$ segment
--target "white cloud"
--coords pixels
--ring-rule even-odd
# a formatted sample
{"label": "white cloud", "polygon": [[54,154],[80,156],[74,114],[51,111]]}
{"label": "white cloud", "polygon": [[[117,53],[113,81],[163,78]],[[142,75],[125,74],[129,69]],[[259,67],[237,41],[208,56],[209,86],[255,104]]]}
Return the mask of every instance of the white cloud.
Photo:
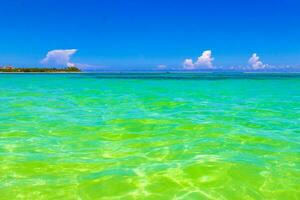
{"label": "white cloud", "polygon": [[198,56],[198,59],[195,64],[196,66],[203,67],[211,68],[213,67],[212,62],[215,59],[213,58],[212,57],[212,51],[210,50],[206,50],[206,52],[205,50],[199,58]]}
{"label": "white cloud", "polygon": [[194,63],[192,59],[186,59],[183,64],[183,68],[188,70],[199,69],[212,69],[213,67],[213,63],[211,62],[215,59],[212,56],[212,51],[210,50],[205,50],[207,51],[203,51],[202,55],[198,57],[197,61]]}
{"label": "white cloud", "polygon": [[65,50],[53,50],[48,52],[45,58],[41,61],[43,64],[59,66],[66,66],[70,67],[76,65],[69,60],[71,60],[71,56],[75,54],[77,51],[77,49],[67,49]]}
{"label": "white cloud", "polygon": [[260,57],[256,55],[258,54],[255,53],[254,52],[248,62],[250,64],[251,68],[255,70],[263,69],[267,66],[261,61],[260,62]]}
{"label": "white cloud", "polygon": [[162,64],[161,64],[157,66],[157,69],[162,70],[167,68],[167,66]]}
{"label": "white cloud", "polygon": [[190,69],[195,69],[195,67],[193,63],[192,59],[185,59],[184,63],[183,64],[183,68],[185,69],[192,70]]}

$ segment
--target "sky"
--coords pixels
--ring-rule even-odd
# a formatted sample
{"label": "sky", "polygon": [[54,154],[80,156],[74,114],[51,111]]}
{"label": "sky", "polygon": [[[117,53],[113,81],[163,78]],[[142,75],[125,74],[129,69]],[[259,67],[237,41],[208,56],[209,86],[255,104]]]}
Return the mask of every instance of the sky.
{"label": "sky", "polygon": [[237,70],[250,69],[255,70],[278,69],[300,69],[300,0],[294,0],[146,0],[25,0],[0,0],[0,65],[14,65],[18,67],[69,66],[75,65],[83,69],[126,70],[199,70],[232,69]]}

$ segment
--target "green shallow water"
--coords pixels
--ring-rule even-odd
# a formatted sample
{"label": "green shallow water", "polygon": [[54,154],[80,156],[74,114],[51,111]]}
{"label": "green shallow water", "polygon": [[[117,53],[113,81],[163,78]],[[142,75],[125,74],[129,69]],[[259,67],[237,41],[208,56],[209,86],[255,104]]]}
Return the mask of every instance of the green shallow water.
{"label": "green shallow water", "polygon": [[0,74],[0,199],[109,199],[230,199],[276,199],[280,200],[300,199],[300,75],[290,74],[47,74]]}

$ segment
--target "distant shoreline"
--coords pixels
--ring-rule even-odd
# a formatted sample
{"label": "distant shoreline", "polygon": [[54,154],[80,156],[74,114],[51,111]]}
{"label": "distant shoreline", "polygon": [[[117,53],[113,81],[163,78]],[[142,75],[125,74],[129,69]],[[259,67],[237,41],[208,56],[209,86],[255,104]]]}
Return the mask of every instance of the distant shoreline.
{"label": "distant shoreline", "polygon": [[81,73],[85,73],[83,72],[0,72],[0,74],[74,74],[72,73],[76,74]]}
{"label": "distant shoreline", "polygon": [[77,73],[82,71],[78,68],[74,66],[70,67],[62,68],[36,68],[38,67],[32,68],[20,68],[12,66],[7,66],[3,67],[0,67],[0,73]]}
{"label": "distant shoreline", "polygon": [[251,72],[247,71],[243,72],[239,72],[225,71],[221,72],[217,71],[208,71],[210,72],[204,71],[170,71],[121,71],[58,71],[32,72],[26,72],[22,71],[18,72],[15,71],[9,72],[0,71],[0,74],[231,74],[229,73],[236,74],[300,74],[300,72]]}

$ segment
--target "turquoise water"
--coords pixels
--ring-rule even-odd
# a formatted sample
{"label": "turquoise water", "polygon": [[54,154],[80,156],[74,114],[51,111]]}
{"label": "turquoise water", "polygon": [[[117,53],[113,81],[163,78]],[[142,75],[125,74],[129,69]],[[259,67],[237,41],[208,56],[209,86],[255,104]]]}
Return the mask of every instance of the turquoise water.
{"label": "turquoise water", "polygon": [[0,199],[157,199],[248,199],[300,199],[300,75],[294,74],[0,74]]}

